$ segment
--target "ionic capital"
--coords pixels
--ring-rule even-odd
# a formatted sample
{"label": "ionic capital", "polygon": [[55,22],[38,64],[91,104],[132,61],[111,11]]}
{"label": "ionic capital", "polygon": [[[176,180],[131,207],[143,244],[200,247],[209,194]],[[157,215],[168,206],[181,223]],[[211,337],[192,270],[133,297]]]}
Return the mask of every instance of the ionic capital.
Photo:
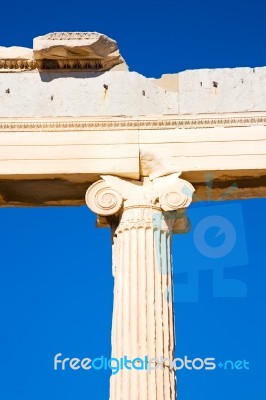
{"label": "ionic capital", "polygon": [[180,178],[178,173],[173,173],[165,176],[152,178],[144,178],[143,182],[124,179],[108,175],[101,176],[102,179],[91,185],[86,194],[86,203],[90,209],[101,217],[120,216],[125,211],[131,209],[150,209],[164,212],[175,211],[181,209],[187,208],[191,203],[194,190],[193,186],[188,182]]}

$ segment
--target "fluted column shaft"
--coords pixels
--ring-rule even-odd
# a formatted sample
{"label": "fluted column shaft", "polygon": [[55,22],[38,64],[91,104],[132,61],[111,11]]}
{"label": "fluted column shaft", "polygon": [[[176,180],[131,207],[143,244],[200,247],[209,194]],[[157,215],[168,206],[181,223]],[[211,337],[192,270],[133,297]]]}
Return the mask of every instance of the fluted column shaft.
{"label": "fluted column shaft", "polygon": [[[150,359],[173,359],[174,343],[172,297],[168,298],[168,294],[172,279],[170,250],[171,242],[171,228],[160,208],[150,205],[142,206],[127,207],[123,212],[121,220],[115,232],[113,251],[114,251],[114,269],[115,279],[113,325],[112,338],[112,357],[119,359],[125,356],[131,360],[138,358],[144,359],[146,355]],[[165,363],[161,366],[154,361],[149,366],[148,370],[124,369],[111,377],[111,400],[144,400],[148,399],[159,400],[175,400],[175,378],[174,371]]]}

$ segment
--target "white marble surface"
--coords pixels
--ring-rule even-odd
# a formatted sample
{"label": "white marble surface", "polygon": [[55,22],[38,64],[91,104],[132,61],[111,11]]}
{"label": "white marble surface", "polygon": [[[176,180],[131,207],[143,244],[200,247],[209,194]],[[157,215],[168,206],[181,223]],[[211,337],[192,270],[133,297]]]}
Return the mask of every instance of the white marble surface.
{"label": "white marble surface", "polygon": [[135,72],[117,71],[101,73],[75,72],[22,72],[0,73],[0,117],[29,117],[70,116],[128,116],[168,114],[178,114],[178,93],[166,92],[161,88],[153,84],[150,80]]}
{"label": "white marble surface", "polygon": [[262,111],[266,111],[266,67],[258,68],[245,68],[223,69],[207,69],[186,71],[179,74],[179,114],[185,114],[216,113],[235,112]]}
{"label": "white marble surface", "polygon": [[196,114],[266,111],[266,67],[259,68],[246,68],[202,70],[185,71],[175,75],[174,91],[170,91],[168,79],[167,87],[164,88],[162,82],[157,85],[155,80],[147,78],[136,72],[120,71],[110,71],[99,73],[82,72],[77,71],[69,72],[65,71],[47,72],[49,71],[0,72],[0,117],[38,117],[71,116],[75,117],[86,116],[123,116]]}

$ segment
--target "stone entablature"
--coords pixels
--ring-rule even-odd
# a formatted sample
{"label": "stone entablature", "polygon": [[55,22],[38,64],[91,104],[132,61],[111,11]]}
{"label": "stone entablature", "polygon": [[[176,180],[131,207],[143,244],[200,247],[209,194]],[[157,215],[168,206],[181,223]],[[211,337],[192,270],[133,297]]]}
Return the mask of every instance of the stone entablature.
{"label": "stone entablature", "polygon": [[[212,173],[214,199],[220,199],[227,187],[230,198],[235,198],[237,192],[230,189],[238,182],[237,198],[249,198],[266,196],[266,68],[202,69],[163,75],[160,79],[148,78],[136,72],[129,72],[118,50],[116,42],[104,35],[94,32],[56,32],[35,38],[33,49],[18,47],[0,48],[0,205],[48,205],[84,204],[85,189],[102,175],[110,174],[129,179],[138,179],[150,175],[150,166],[182,171],[182,177],[192,183],[197,191],[194,199],[206,199],[206,176]],[[48,196],[47,186],[52,187],[53,197]]]}
{"label": "stone entablature", "polygon": [[[137,118],[115,117],[96,118],[90,117],[74,118],[68,117],[46,118],[0,118],[0,206],[19,204],[23,205],[77,205],[84,204],[84,195],[87,187],[105,173],[131,179],[139,179],[163,169],[169,173],[174,170],[182,171],[182,177],[192,183],[196,190],[195,201],[206,199],[208,195],[206,188],[206,179],[212,179],[212,199],[220,199],[226,195],[226,199],[264,197],[266,192],[266,113],[235,113],[219,115],[215,114],[187,116],[144,116]],[[47,187],[53,187],[53,196],[51,199]],[[106,221],[100,221],[100,226],[104,225]]]}

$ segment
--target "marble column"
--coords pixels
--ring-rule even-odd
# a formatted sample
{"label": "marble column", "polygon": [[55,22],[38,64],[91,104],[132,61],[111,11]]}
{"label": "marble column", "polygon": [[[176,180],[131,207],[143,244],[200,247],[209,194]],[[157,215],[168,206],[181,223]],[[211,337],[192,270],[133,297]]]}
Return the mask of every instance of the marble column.
{"label": "marble column", "polygon": [[179,178],[177,172],[163,177],[145,178],[143,182],[126,180],[112,176],[103,176],[101,180],[93,184],[86,193],[86,200],[88,207],[102,217],[106,217],[113,230],[113,272],[115,280],[112,334],[112,357],[119,359],[126,357],[129,362],[120,372],[111,376],[110,400],[176,400],[175,372],[171,367],[169,360],[174,360],[174,323],[172,291],[171,239],[173,230],[178,225],[178,221],[184,221],[184,215],[183,211],[191,202],[194,189],[189,183]]}

